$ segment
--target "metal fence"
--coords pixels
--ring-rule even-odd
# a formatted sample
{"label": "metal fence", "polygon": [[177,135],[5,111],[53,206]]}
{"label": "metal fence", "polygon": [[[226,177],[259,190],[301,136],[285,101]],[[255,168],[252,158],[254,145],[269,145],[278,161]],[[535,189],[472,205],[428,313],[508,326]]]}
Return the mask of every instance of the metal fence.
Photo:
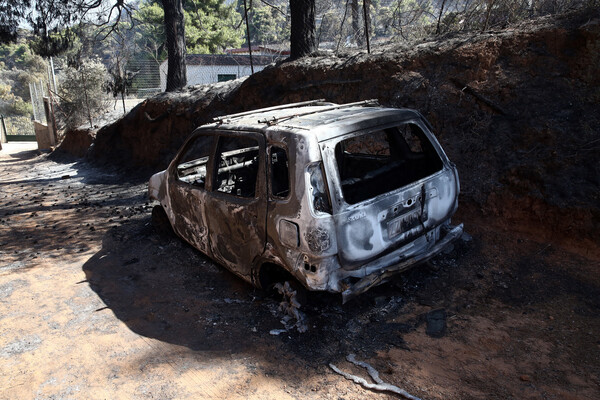
{"label": "metal fence", "polygon": [[161,92],[160,63],[152,60],[138,59],[133,59],[127,62],[126,71],[133,76],[128,92],[128,98],[146,98]]}

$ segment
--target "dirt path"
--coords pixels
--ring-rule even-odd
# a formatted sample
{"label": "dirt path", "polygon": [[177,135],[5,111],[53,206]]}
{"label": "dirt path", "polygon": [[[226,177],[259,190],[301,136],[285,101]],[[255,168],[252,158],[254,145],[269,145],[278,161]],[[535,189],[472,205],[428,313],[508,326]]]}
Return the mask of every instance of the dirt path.
{"label": "dirt path", "polygon": [[176,238],[158,236],[151,227],[144,180],[125,182],[122,171],[101,170],[81,162],[55,161],[31,151],[9,152],[3,149],[0,158],[0,399],[66,398],[339,399],[397,398],[391,395],[369,391],[332,372],[328,363],[367,378],[367,373],[344,360],[350,352],[379,370],[382,379],[424,399],[600,399],[600,274],[598,261],[564,251],[555,245],[504,230],[490,228],[487,221],[465,205],[455,220],[464,221],[473,239],[459,242],[453,251],[378,288],[342,307],[336,295],[320,294],[312,296],[306,310],[310,328],[307,333],[287,332],[271,336],[271,330],[283,329],[275,300],[253,289]]}

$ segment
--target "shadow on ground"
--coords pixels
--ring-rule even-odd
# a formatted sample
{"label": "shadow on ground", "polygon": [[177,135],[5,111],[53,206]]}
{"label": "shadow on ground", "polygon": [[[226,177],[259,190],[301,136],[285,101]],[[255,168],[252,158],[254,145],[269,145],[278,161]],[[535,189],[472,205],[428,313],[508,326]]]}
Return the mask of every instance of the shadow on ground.
{"label": "shadow on ground", "polygon": [[[583,333],[596,328],[598,318],[589,319],[599,305],[593,299],[600,293],[595,285],[553,266],[561,253],[536,242],[511,241],[505,246],[499,238],[476,237],[470,242],[456,242],[454,250],[433,260],[431,264],[415,268],[342,306],[338,295],[311,292],[306,308],[309,330],[304,335],[292,330],[274,337],[269,331],[283,328],[277,300],[248,285],[177,238],[160,236],[153,231],[146,213],[108,231],[103,238],[102,249],[82,266],[91,287],[122,322],[139,335],[186,347],[194,351],[208,352],[208,357],[220,357],[224,354],[248,355],[260,360],[263,368],[293,371],[301,368],[306,378],[322,372],[329,362],[338,363],[348,354],[355,353],[360,358],[369,358],[393,348],[409,352],[412,345],[404,340],[405,335],[416,330],[422,338],[429,333],[432,316],[468,321],[468,315],[479,315],[500,322],[504,315],[498,310],[510,310],[523,318],[530,318],[530,314],[542,315],[551,307],[555,320],[575,325]],[[543,332],[533,323],[524,330],[522,341],[531,335],[550,335],[552,342],[559,343],[560,330]],[[457,340],[468,340],[469,331],[468,327],[449,333]],[[578,350],[568,357],[592,358]],[[588,336],[575,339],[592,345]],[[434,346],[435,335],[424,341]],[[489,246],[490,239],[501,246]],[[572,310],[582,317],[574,318]],[[511,246],[519,251],[506,251]],[[298,371],[295,379],[303,379]],[[576,259],[574,267],[582,262]]]}
{"label": "shadow on ground", "polygon": [[[305,310],[310,330],[302,335],[294,330],[276,336],[270,334],[270,330],[283,328],[276,298],[254,288],[210,260],[177,238],[161,236],[153,232],[148,215],[109,230],[104,236],[101,250],[85,263],[83,269],[91,287],[120,320],[136,333],[170,343],[185,346],[195,351],[211,351],[233,353],[245,352],[281,363],[281,357],[265,353],[266,348],[277,348],[276,352],[291,353],[309,363],[322,365],[351,353],[368,355],[390,347],[406,348],[402,335],[423,324],[424,316],[416,316],[403,324],[391,321],[401,313],[407,298],[430,280],[438,278],[429,267],[416,270],[405,279],[398,279],[376,288],[342,307],[339,295],[323,293],[311,293]],[[435,285],[429,285],[429,301],[444,301],[448,296],[439,294]]]}
{"label": "shadow on ground", "polygon": [[[18,152],[15,152],[5,155],[5,160],[4,158],[3,162],[15,162],[27,160],[37,157],[40,153],[39,150],[35,149],[37,150],[26,150]],[[7,144],[3,144],[4,147]]]}

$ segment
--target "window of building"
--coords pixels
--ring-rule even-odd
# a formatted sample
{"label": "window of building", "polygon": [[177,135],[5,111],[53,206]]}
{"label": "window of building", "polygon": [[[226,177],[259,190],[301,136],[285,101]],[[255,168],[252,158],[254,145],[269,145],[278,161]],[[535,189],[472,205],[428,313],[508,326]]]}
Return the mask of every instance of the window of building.
{"label": "window of building", "polygon": [[237,78],[236,74],[218,74],[217,77],[218,82],[222,82],[231,80],[235,80]]}

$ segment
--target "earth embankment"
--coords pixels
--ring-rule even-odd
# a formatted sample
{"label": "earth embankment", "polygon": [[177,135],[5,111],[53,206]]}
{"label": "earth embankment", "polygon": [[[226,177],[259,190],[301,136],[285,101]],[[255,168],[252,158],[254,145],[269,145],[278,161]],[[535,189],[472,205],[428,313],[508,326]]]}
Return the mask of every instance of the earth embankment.
{"label": "earth embankment", "polygon": [[88,155],[95,160],[126,165],[163,169],[193,128],[220,115],[291,102],[320,98],[339,103],[375,98],[383,105],[418,109],[430,120],[440,141],[450,157],[458,166],[461,178],[463,212],[475,212],[491,217],[490,222],[527,232],[599,256],[596,239],[600,222],[600,144],[598,137],[600,112],[600,11],[588,11],[548,17],[500,31],[437,38],[411,47],[389,46],[373,54],[319,55],[270,67],[244,80],[187,88],[181,92],[161,94],[145,101],[116,123],[100,129]]}

